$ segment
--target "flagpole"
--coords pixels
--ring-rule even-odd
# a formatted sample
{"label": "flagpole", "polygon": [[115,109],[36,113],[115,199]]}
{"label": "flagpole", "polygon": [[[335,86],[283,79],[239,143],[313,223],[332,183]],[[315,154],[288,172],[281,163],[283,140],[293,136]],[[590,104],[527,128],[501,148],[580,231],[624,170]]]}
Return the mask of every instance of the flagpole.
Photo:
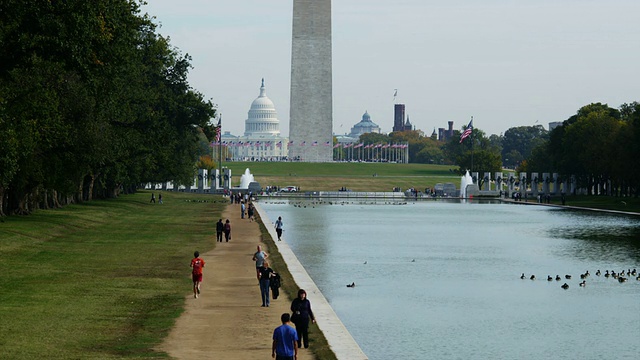
{"label": "flagpole", "polygon": [[[473,127],[470,135],[471,137],[471,171],[473,174],[473,154],[474,156],[473,150],[474,146]],[[471,124],[473,124],[473,116],[471,116]]]}
{"label": "flagpole", "polygon": [[223,180],[222,169],[222,143],[221,138],[222,132],[221,128],[222,124],[221,123],[222,119],[222,115],[221,112],[219,116],[218,127],[219,127],[218,132],[219,136],[218,137],[219,157],[219,184],[221,188],[223,185],[222,178]]}

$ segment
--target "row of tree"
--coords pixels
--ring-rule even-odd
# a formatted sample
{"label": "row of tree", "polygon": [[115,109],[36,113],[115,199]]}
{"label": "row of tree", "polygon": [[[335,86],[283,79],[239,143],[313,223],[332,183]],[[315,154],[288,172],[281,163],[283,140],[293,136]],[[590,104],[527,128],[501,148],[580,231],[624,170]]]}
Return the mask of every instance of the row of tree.
{"label": "row of tree", "polygon": [[548,141],[535,148],[532,154],[523,164],[521,171],[559,172],[562,176],[574,176],[579,187],[587,189],[589,194],[600,194],[622,196],[637,196],[640,183],[640,141],[640,103],[622,104],[619,109],[612,108],[605,104],[595,103],[583,107],[575,114],[551,131]]}
{"label": "row of tree", "polygon": [[37,208],[46,208],[68,203],[115,196],[122,191],[133,191],[140,183],[173,180],[187,182],[191,181],[201,142],[207,143],[213,138],[214,127],[210,120],[215,116],[215,106],[188,85],[187,76],[190,66],[190,58],[171,46],[168,40],[156,32],[156,26],[147,14],[141,14],[140,2],[125,0],[69,0],[65,1],[3,0],[0,4],[0,160],[0,216],[9,213],[28,213]]}
{"label": "row of tree", "polygon": [[368,143],[409,142],[409,161],[413,163],[428,163],[457,165],[460,174],[469,169],[480,171],[495,172],[507,167],[522,172],[542,172],[559,173],[563,177],[574,176],[578,185],[591,193],[637,196],[640,177],[638,162],[640,155],[640,104],[634,102],[630,104],[622,104],[618,110],[605,104],[595,103],[583,107],[552,131],[545,130],[541,125],[514,127],[507,130],[504,134],[487,136],[481,129],[474,128],[471,135],[460,144],[460,131],[455,130],[453,136],[443,142],[432,137],[424,137],[417,131],[394,132],[388,135],[371,133],[362,135],[359,142]]}

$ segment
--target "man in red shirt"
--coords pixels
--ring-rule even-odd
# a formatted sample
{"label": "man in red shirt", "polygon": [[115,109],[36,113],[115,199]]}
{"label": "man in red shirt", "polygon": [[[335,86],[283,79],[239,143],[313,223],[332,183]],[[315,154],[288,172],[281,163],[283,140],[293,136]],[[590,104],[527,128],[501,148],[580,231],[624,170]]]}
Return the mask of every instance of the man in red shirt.
{"label": "man in red shirt", "polygon": [[194,298],[197,298],[200,293],[200,283],[202,282],[203,270],[205,264],[204,260],[199,257],[199,251],[194,251],[194,257],[191,261],[190,267],[192,267],[192,272],[193,288]]}

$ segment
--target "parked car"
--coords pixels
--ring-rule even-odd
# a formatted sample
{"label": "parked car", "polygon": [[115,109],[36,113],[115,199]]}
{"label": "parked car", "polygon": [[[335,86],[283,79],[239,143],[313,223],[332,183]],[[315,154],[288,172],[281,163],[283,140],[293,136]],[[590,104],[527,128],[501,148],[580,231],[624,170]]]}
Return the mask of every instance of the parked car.
{"label": "parked car", "polygon": [[298,190],[299,189],[295,186],[285,186],[280,189],[280,192],[297,192]]}

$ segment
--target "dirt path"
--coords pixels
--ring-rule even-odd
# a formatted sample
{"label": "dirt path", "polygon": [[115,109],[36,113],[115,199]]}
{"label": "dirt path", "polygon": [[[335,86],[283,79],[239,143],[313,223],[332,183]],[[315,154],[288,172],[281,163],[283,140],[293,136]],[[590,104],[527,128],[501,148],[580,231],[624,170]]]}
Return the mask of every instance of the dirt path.
{"label": "dirt path", "polygon": [[[228,205],[223,215],[223,220],[228,218],[232,225],[232,240],[228,242],[218,243],[213,250],[200,256],[206,261],[200,298],[196,299],[191,295],[187,297],[185,311],[177,321],[166,340],[158,349],[177,359],[220,359],[224,360],[271,359],[272,330],[281,324],[280,319],[281,314],[289,311],[290,299],[283,294],[276,300],[271,300],[270,307],[261,307],[260,291],[255,272],[255,267],[252,256],[260,242],[259,225],[246,219],[240,219],[239,205]],[[300,349],[298,360],[313,359],[308,350]],[[189,272],[188,263],[189,259],[185,259],[185,273]],[[214,224],[218,219],[210,219]]]}

